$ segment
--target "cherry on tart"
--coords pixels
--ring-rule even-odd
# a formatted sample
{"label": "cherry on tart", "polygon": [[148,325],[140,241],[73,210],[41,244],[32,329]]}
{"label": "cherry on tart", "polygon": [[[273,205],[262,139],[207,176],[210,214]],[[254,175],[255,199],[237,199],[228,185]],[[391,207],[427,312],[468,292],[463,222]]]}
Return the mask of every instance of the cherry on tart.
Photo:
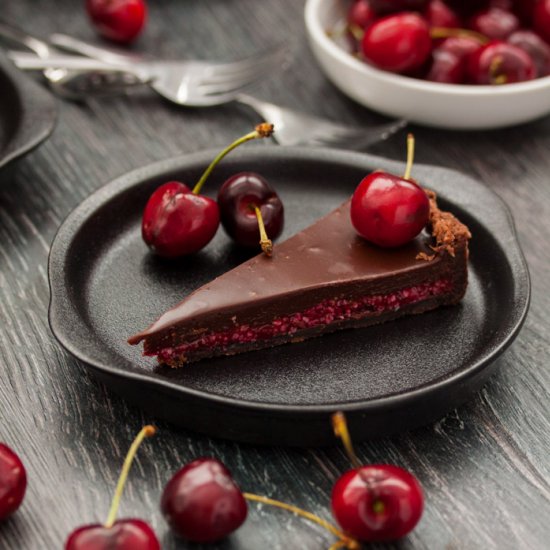
{"label": "cherry on tart", "polygon": [[335,435],[341,438],[347,453],[353,465],[353,469],[343,474],[336,482],[333,488],[331,500],[333,515],[344,531],[359,540],[365,542],[379,542],[396,540],[406,535],[414,529],[422,515],[424,503],[423,493],[420,484],[412,474],[402,468],[387,464],[361,465],[355,454],[343,413],[335,413],[332,418]]}
{"label": "cherry on tart", "polygon": [[272,247],[271,241],[276,239],[282,232],[284,224],[284,207],[278,195],[264,178],[258,174],[251,172],[241,172],[226,180],[219,191],[217,200],[220,210],[221,223],[228,235],[238,244],[244,247],[256,247],[259,243],[265,253],[270,255]]}
{"label": "cherry on tart", "polygon": [[87,12],[97,32],[104,37],[113,41],[121,43],[128,43],[134,40],[140,33],[145,24],[147,16],[147,8],[144,0],[86,0],[86,6]]}
{"label": "cherry on tart", "polygon": [[408,146],[408,157],[405,175],[401,177],[381,171],[374,172],[363,179],[353,194],[350,213],[353,225],[359,234],[370,242],[383,247],[399,247],[411,241],[424,229],[429,219],[430,205],[427,193],[410,178],[414,154],[414,138],[410,133],[407,140]]}
{"label": "cherry on tart", "polygon": [[429,26],[425,19],[418,14],[405,12],[383,18],[373,24],[366,30],[361,43],[361,51],[366,60],[381,69],[398,73],[410,73],[422,67],[429,58],[432,48],[432,43]]}
{"label": "cherry on tart", "polygon": [[537,71],[533,60],[528,53],[521,49],[508,43],[500,41],[492,41],[475,52],[469,57],[467,65],[467,72],[469,80],[476,84],[497,85],[531,80],[536,77]]}
{"label": "cherry on tart", "polygon": [[145,426],[139,433],[132,444],[126,457],[115,492],[109,514],[105,524],[93,524],[80,527],[71,533],[65,544],[65,550],[160,550],[161,546],[153,530],[145,521],[138,519],[128,519],[116,520],[120,500],[131,465],[140,444],[147,437],[151,437],[155,432],[155,428],[151,426]]}
{"label": "cherry on tart", "polygon": [[200,193],[205,182],[217,164],[231,151],[240,145],[249,141],[270,136],[273,131],[273,125],[264,123],[257,126],[255,130],[238,139],[218,154],[208,167],[192,190],[186,184],[174,181],[161,185],[150,197],[145,207],[142,220],[142,238],[152,251],[161,257],[172,258],[183,256],[197,252],[209,243],[214,236],[218,228],[220,218],[218,205],[216,201]]}
{"label": "cherry on tart", "polygon": [[27,484],[27,478],[26,471],[23,464],[18,456],[11,448],[0,442],[0,521],[4,520],[18,510],[24,498]]}

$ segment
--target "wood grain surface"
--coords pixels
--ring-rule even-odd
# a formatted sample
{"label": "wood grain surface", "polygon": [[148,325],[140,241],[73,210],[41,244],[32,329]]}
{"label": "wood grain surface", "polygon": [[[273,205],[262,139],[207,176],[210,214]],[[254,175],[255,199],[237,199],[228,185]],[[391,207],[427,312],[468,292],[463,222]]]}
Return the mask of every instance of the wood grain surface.
{"label": "wood grain surface", "polygon": [[[150,93],[94,100],[82,105],[59,100],[59,125],[50,139],[40,148],[0,174],[0,439],[19,451],[28,469],[29,487],[23,507],[13,518],[0,525],[1,550],[60,549],[70,530],[83,523],[104,520],[124,454],[135,432],[151,420],[97,383],[82,366],[59,347],[47,326],[48,287],[46,269],[49,245],[64,217],[93,191],[111,179],[149,162],[224,144],[248,130],[257,117],[242,107],[232,106],[198,110],[175,108]],[[550,117],[538,122],[506,130],[474,133],[412,128],[417,138],[417,160],[461,170],[485,182],[511,205],[533,278],[532,308],[521,334],[502,360],[501,369],[472,401],[429,427],[357,446],[363,462],[390,462],[405,466],[418,476],[426,491],[426,511],[416,531],[399,544],[372,548],[427,549],[547,549],[550,539],[550,430],[548,350],[550,343]],[[325,79],[308,49],[302,21],[303,1],[213,0],[151,0],[149,27],[134,49],[166,56],[228,60],[244,56],[268,44],[284,41],[292,45],[293,61],[287,72],[278,74],[255,90],[257,96],[352,124],[371,124],[382,119],[348,100]],[[122,502],[121,514],[150,520],[166,549],[200,548],[172,537],[158,511],[160,491],[172,472],[194,457],[213,454],[225,462],[244,489],[294,503],[330,520],[329,502],[332,484],[349,463],[340,447],[318,450],[259,448],[210,439],[158,422],[159,435],[143,445]],[[334,540],[326,531],[288,514],[252,504],[245,527],[215,548],[240,550],[327,549]],[[58,30],[86,39],[96,39],[84,16],[83,3],[72,0],[3,0],[0,15],[41,37]],[[371,149],[374,154],[403,159],[403,134]]]}

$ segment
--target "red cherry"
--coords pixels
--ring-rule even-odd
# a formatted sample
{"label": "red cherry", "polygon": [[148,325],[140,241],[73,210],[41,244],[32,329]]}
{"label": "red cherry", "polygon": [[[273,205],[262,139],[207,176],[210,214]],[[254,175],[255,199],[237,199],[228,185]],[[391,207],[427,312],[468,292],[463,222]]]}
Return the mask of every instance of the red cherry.
{"label": "red cherry", "polygon": [[458,14],[463,17],[472,15],[474,13],[485,8],[490,4],[490,0],[445,0],[445,3],[451,7]]}
{"label": "red cherry", "polygon": [[385,70],[401,73],[411,72],[422,67],[430,56],[432,45],[428,23],[419,15],[412,13],[404,13],[384,18],[376,22],[366,30],[361,43],[362,51],[365,58],[378,67]]}
{"label": "red cherry", "polygon": [[108,528],[102,525],[98,524],[83,526],[75,530],[69,537],[65,546],[65,550],[160,550],[161,546],[152,528],[144,521],[137,519],[125,519],[116,521],[112,527]]}
{"label": "red cherry", "polygon": [[426,76],[426,80],[441,83],[460,84],[465,81],[466,67],[465,59],[458,56],[442,48],[435,48],[432,57],[432,64],[429,71]]}
{"label": "red cherry", "polygon": [[425,192],[415,183],[395,175],[382,172],[374,172],[363,179],[357,188],[352,198],[351,207],[351,220],[357,232],[367,240],[382,247],[398,247],[410,241],[419,234],[428,222],[429,214],[429,200]]}
{"label": "red cherry", "polygon": [[250,172],[243,172],[233,176],[227,180],[220,189],[218,195],[218,203],[220,210],[221,222],[228,235],[239,245],[247,247],[257,247],[260,240],[260,233],[256,213],[250,206],[257,206],[260,210],[267,235],[272,240],[276,239],[282,232],[284,224],[284,207],[279,197],[266,180],[258,174]]}
{"label": "red cherry", "polygon": [[355,0],[348,10],[347,19],[348,25],[358,27],[362,29],[368,28],[376,19],[377,17],[370,4],[369,0]]}
{"label": "red cherry", "polygon": [[507,42],[527,52],[533,60],[537,69],[537,76],[540,77],[546,76],[550,74],[550,45],[548,44],[532,31],[528,30],[519,30],[514,33],[508,38]]}
{"label": "red cherry", "polygon": [[517,0],[511,3],[513,4],[512,8],[513,12],[519,17],[523,24],[531,26],[533,22],[534,15],[535,9],[535,5],[539,0]]}
{"label": "red cherry", "polygon": [[263,123],[256,126],[254,131],[243,136],[235,141],[219,153],[206,169],[192,191],[186,184],[175,181],[169,182],[159,187],[150,197],[145,207],[142,222],[142,237],[145,242],[154,252],[163,257],[172,258],[189,254],[199,251],[214,237],[220,221],[218,204],[214,200],[199,194],[206,180],[218,163],[231,151],[240,145],[252,140],[271,136],[273,132],[273,124]]}
{"label": "red cherry", "polygon": [[339,478],[333,488],[331,502],[334,517],[345,532],[364,542],[394,540],[405,536],[416,526],[423,512],[423,492],[416,478],[404,469],[390,465],[368,465],[348,471]]}
{"label": "red cherry", "polygon": [[458,36],[456,37],[450,37],[443,40],[438,46],[438,50],[443,50],[460,58],[464,58],[480,49],[482,45],[479,41],[471,37],[465,36]]}
{"label": "red cherry", "polygon": [[144,0],[86,0],[86,9],[91,20],[98,33],[111,40],[122,43],[128,43],[135,39],[141,31],[145,23],[147,15],[147,10]]}
{"label": "red cherry", "polygon": [[172,181],[160,186],[150,197],[145,208],[142,221],[142,238],[154,252],[160,256],[170,258],[190,254],[198,251],[208,244],[215,234],[219,225],[219,209],[217,203],[212,199],[202,195],[194,194],[188,186],[180,182]]}
{"label": "red cherry", "polygon": [[520,27],[520,21],[512,12],[493,7],[478,13],[469,20],[469,28],[491,39],[498,40],[504,40]]}
{"label": "red cherry", "polygon": [[467,71],[470,81],[476,84],[502,84],[520,82],[530,80],[536,78],[536,68],[534,63],[530,56],[523,50],[517,47],[507,43],[499,41],[492,41],[475,52],[468,58]]}
{"label": "red cherry", "polygon": [[534,5],[533,18],[533,22],[534,30],[540,34],[542,38],[548,42],[550,42],[550,0],[540,0]]}
{"label": "red cherry", "polygon": [[27,484],[27,480],[26,471],[23,464],[17,454],[5,444],[0,443],[0,520],[4,520],[19,508],[24,498]]}
{"label": "red cherry", "polygon": [[459,28],[461,25],[461,21],[458,15],[446,4],[441,0],[431,0],[426,9],[424,15],[428,23],[431,27],[446,28]]}
{"label": "red cherry", "polygon": [[160,550],[160,544],[152,528],[146,523],[139,519],[127,519],[115,521],[123,489],[134,458],[140,445],[145,438],[153,436],[157,430],[152,426],[148,425],[143,427],[135,438],[126,456],[117,485],[107,520],[104,525],[97,524],[85,525],[74,530],[69,536],[65,545],[65,550]]}
{"label": "red cherry", "polygon": [[387,14],[405,11],[422,11],[425,7],[428,1],[429,0],[370,0],[373,10],[378,14]]}
{"label": "red cherry", "polygon": [[161,510],[170,527],[179,535],[193,542],[214,542],[222,539],[240,527],[247,517],[247,505],[242,493],[225,466],[218,460],[211,458],[202,458],[194,461],[181,468],[170,480],[164,489],[161,500]]}

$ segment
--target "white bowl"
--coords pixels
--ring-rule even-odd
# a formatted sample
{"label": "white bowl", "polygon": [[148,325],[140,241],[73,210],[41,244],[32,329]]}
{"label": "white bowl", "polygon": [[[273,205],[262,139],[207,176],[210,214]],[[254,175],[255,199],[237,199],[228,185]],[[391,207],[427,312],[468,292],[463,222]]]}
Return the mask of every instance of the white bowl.
{"label": "white bowl", "polygon": [[509,126],[530,121],[550,113],[550,76],[526,82],[496,86],[457,85],[434,83],[395,74],[377,69],[356,58],[327,35],[327,30],[336,29],[346,15],[342,11],[342,3],[338,0],[307,0],[305,8],[305,23],[312,50],[327,77],[344,93],[361,104],[387,115],[430,126],[453,129],[489,129]]}

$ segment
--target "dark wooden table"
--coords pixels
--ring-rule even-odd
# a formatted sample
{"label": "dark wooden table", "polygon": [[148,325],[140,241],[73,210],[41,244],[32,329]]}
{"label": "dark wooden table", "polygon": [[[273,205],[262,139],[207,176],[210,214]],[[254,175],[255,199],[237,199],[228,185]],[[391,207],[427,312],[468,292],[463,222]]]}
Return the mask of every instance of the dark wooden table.
{"label": "dark wooden table", "polygon": [[[171,106],[151,94],[74,103],[59,101],[59,125],[47,143],[0,175],[0,438],[19,451],[28,469],[29,488],[20,513],[0,526],[1,550],[59,549],[69,532],[78,524],[104,520],[126,448],[139,427],[151,420],[100,385],[54,341],[47,322],[48,289],[46,267],[49,245],[63,218],[89,194],[114,177],[152,161],[224,144],[248,130],[256,116],[237,106],[190,111]],[[415,128],[418,161],[462,170],[485,182],[505,199],[512,208],[533,280],[532,307],[522,332],[502,362],[502,368],[473,400],[434,424],[396,437],[357,446],[363,462],[392,462],[409,468],[421,479],[427,498],[425,514],[414,533],[394,548],[457,549],[547,549],[550,539],[550,449],[548,348],[550,344],[550,122],[549,118],[528,125],[494,132],[464,133]],[[164,55],[219,59],[237,58],[271,43],[286,40],[293,44],[294,58],[289,70],[259,87],[256,95],[352,124],[377,122],[381,118],[358,106],[339,93],[323,76],[309,51],[302,22],[303,1],[213,0],[154,0],[151,4],[149,27],[135,48]],[[150,519],[166,549],[194,547],[173,538],[157,511],[161,488],[172,472],[195,456],[216,455],[225,462],[245,489],[280,498],[331,519],[328,506],[332,484],[349,463],[339,447],[322,450],[259,448],[210,439],[158,422],[159,435],[142,447],[124,497],[121,514]],[[231,549],[326,549],[334,540],[326,532],[289,514],[252,505],[247,524],[217,548]],[[82,3],[71,0],[4,0],[0,16],[42,36],[58,30],[88,39],[96,39],[85,18]],[[371,149],[376,154],[403,159],[403,135]]]}

